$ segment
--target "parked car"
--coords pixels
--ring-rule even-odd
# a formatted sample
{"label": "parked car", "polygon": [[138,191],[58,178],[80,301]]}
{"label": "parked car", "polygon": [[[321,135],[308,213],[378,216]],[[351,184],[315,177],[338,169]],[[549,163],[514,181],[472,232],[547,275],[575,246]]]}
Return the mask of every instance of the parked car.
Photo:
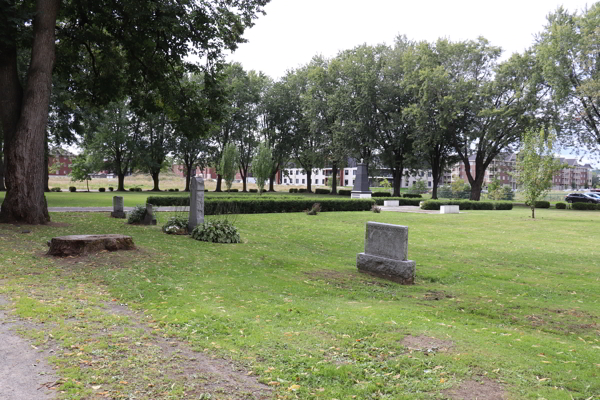
{"label": "parked car", "polygon": [[583,202],[584,203],[600,203],[600,197],[597,197],[594,195],[589,194],[585,193],[570,193],[565,197],[565,201],[569,203]]}

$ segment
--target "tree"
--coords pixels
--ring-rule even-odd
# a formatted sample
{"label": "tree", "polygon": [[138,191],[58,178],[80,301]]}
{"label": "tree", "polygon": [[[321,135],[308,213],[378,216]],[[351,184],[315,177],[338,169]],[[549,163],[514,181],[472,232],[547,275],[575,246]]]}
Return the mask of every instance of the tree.
{"label": "tree", "polygon": [[152,191],[160,191],[159,186],[159,174],[166,166],[167,156],[173,147],[173,129],[164,111],[153,114],[144,113],[141,117],[139,146],[136,158],[136,163],[141,170],[150,174],[153,180],[153,187]]}
{"label": "tree", "polygon": [[235,178],[236,173],[239,166],[239,154],[236,146],[232,143],[228,143],[223,150],[219,167],[218,173],[222,176],[226,183],[227,191],[230,191],[233,182]]}
{"label": "tree", "polygon": [[257,153],[252,160],[252,173],[256,181],[260,195],[262,195],[266,181],[268,180],[271,174],[272,162],[272,156],[271,149],[268,143],[264,142],[259,144]]}
{"label": "tree", "polygon": [[71,170],[70,176],[72,181],[86,181],[87,190],[89,193],[89,180],[91,180],[91,176],[95,171],[95,166],[93,162],[87,154],[83,153],[75,157],[72,162],[70,166]]}
{"label": "tree", "polygon": [[[42,224],[50,221],[44,196],[44,147],[53,69],[56,62],[58,75],[70,84],[70,88],[82,102],[105,104],[128,96],[137,104],[136,94],[155,89],[161,93],[166,104],[175,105],[176,83],[186,71],[203,69],[210,74],[221,61],[224,50],[235,50],[238,43],[243,42],[242,34],[270,0],[253,0],[229,2],[133,0],[129,2],[44,0],[26,1],[0,1],[0,119],[3,125],[7,191],[0,215],[0,221]],[[17,61],[19,52],[31,54],[26,75],[19,70]],[[192,52],[206,63],[204,67],[187,62],[184,58]]]}
{"label": "tree", "polygon": [[516,167],[517,173],[517,183],[520,187],[526,200],[526,203],[531,209],[533,220],[535,217],[535,203],[546,195],[552,187],[552,181],[554,174],[565,167],[558,159],[554,158],[554,143],[556,138],[554,133],[546,133],[543,129],[539,131],[528,130],[524,133],[521,148],[518,155]]}
{"label": "tree", "polygon": [[184,191],[189,192],[190,190],[190,179],[193,175],[193,171],[198,167],[202,169],[206,168],[210,160],[214,153],[214,148],[211,146],[210,139],[206,138],[197,138],[189,139],[185,136],[178,136],[176,139],[175,149],[176,155],[175,161],[183,164],[185,171],[186,182]]}
{"label": "tree", "polygon": [[600,3],[597,2],[580,14],[576,12],[570,13],[562,7],[548,16],[548,22],[544,30],[538,37],[534,48],[537,60],[543,71],[543,76],[550,88],[553,99],[559,104],[562,111],[562,131],[560,132],[562,139],[572,143],[574,138],[591,148],[595,148],[600,142],[600,61],[597,56],[600,41],[598,37],[598,26],[600,26]]}

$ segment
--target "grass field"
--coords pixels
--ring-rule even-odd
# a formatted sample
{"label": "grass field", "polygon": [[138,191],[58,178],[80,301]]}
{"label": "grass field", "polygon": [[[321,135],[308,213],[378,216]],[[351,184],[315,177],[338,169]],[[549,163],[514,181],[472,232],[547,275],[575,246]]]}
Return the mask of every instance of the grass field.
{"label": "grass field", "polygon": [[[465,390],[485,393],[501,391],[505,399],[600,399],[600,272],[597,236],[600,213],[565,210],[539,210],[532,221],[526,208],[509,211],[472,211],[458,215],[352,212],[347,213],[242,215],[236,221],[244,243],[221,245],[198,242],[184,236],[167,236],[157,227],[127,225],[104,214],[52,213],[53,226],[27,227],[32,233],[22,234],[23,227],[0,225],[0,294],[11,299],[13,312],[38,324],[27,334],[36,340],[36,346],[56,349],[53,360],[61,376],[60,395],[66,398],[254,398],[246,395],[203,385],[207,372],[190,370],[198,356],[209,363],[224,359],[240,367],[242,377],[254,378],[273,390],[265,398],[296,399],[428,399],[459,398]],[[357,273],[356,254],[362,251],[366,220],[409,225],[409,258],[417,262],[416,285],[403,286]],[[55,236],[86,233],[119,233],[131,235],[139,249],[131,252],[102,253],[81,258],[53,259],[43,256],[48,239]],[[199,352],[182,356],[161,358],[159,340],[183,344]],[[114,307],[125,303],[132,313],[115,315]]]}

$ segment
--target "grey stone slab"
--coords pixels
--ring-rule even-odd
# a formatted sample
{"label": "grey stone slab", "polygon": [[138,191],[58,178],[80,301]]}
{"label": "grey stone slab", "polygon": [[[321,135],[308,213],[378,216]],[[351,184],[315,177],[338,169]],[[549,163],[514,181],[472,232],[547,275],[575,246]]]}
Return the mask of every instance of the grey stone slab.
{"label": "grey stone slab", "polygon": [[192,233],[190,232],[198,225],[204,223],[204,182],[203,178],[199,176],[191,177],[190,188],[190,207],[188,225],[188,232]]}
{"label": "grey stone slab", "polygon": [[374,256],[369,254],[359,253],[357,256],[357,267],[359,271],[365,273],[394,281],[403,284],[413,284],[415,275],[415,262],[411,260],[395,260],[383,257]]}
{"label": "grey stone slab", "polygon": [[371,255],[402,261],[407,259],[408,231],[408,227],[404,226],[374,222],[368,221],[365,236],[365,253]]}
{"label": "grey stone slab", "polygon": [[384,206],[389,207],[399,207],[399,200],[384,200]]}
{"label": "grey stone slab", "polygon": [[121,196],[113,196],[113,210],[111,213],[111,217],[116,218],[126,218],[126,214],[124,211],[124,198]]}
{"label": "grey stone slab", "polygon": [[459,206],[457,205],[444,205],[440,206],[440,214],[459,214]]}
{"label": "grey stone slab", "polygon": [[146,205],[146,213],[142,222],[145,225],[157,225],[157,220],[154,218],[152,204],[148,203]]}

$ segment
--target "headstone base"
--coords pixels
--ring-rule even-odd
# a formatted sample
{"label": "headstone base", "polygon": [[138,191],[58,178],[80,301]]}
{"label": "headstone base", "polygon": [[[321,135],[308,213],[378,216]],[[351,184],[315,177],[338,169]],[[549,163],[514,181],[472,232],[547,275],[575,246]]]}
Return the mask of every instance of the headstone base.
{"label": "headstone base", "polygon": [[357,256],[357,267],[360,272],[391,280],[398,283],[405,284],[413,284],[415,275],[415,261],[409,260],[403,261],[370,255],[363,253],[359,253]]}
{"label": "headstone base", "polygon": [[351,198],[371,198],[372,193],[370,192],[364,192],[352,191],[351,194]]}
{"label": "headstone base", "polygon": [[111,213],[111,217],[115,218],[119,218],[123,219],[126,218],[126,213],[122,211],[114,211],[112,212]]}

